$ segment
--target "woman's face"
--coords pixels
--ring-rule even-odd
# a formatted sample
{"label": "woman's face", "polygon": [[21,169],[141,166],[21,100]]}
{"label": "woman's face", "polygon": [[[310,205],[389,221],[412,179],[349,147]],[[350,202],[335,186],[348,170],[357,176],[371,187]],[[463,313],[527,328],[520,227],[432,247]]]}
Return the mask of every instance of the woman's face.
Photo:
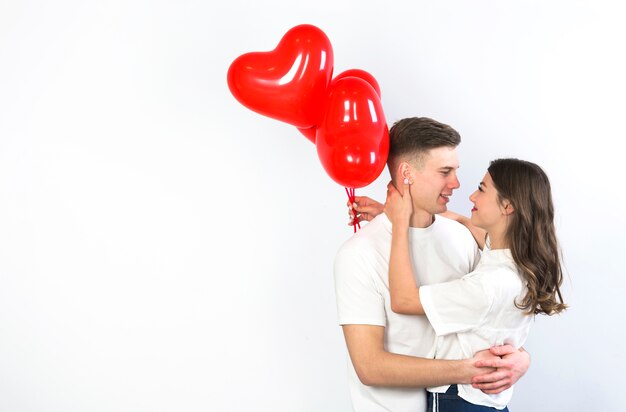
{"label": "woman's face", "polygon": [[471,223],[489,232],[498,225],[506,224],[506,216],[504,207],[500,201],[499,196],[492,179],[488,171],[480,183],[478,188],[469,198],[474,205],[472,210]]}

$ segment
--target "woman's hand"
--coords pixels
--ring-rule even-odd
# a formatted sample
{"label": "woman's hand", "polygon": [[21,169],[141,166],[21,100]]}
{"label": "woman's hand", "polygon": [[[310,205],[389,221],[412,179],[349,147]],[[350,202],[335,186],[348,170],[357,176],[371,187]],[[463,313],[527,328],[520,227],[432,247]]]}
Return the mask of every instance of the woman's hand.
{"label": "woman's hand", "polygon": [[384,207],[384,211],[394,226],[408,227],[413,210],[412,199],[410,193],[410,184],[407,178],[405,179],[403,185],[403,194],[400,193],[395,187],[391,181],[387,187],[387,199]]}
{"label": "woman's hand", "polygon": [[366,196],[355,196],[355,202],[351,205],[348,200],[347,206],[348,206],[349,221],[349,225],[354,225],[354,214],[353,209],[357,214],[358,222],[367,221],[371,221],[375,217],[382,213],[384,209],[384,205]]}

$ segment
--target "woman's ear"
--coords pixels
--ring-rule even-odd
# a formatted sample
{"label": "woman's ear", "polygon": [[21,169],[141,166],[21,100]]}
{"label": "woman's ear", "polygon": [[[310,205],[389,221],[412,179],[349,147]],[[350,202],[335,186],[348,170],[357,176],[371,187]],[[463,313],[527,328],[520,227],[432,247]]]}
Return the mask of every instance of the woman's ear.
{"label": "woman's ear", "polygon": [[504,215],[509,215],[514,213],[515,211],[515,209],[512,204],[509,200],[505,199],[502,203],[502,207]]}

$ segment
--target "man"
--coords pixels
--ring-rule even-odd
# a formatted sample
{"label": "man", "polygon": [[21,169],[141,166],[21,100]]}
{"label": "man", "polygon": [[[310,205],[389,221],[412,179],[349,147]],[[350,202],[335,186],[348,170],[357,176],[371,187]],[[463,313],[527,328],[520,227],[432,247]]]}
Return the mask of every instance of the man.
{"label": "man", "polygon": [[[426,398],[424,387],[458,383],[474,383],[487,393],[497,393],[509,387],[526,372],[529,365],[529,355],[510,347],[492,348],[493,354],[481,352],[471,359],[450,361],[433,359],[440,343],[426,317],[400,315],[391,311],[388,284],[388,275],[391,238],[391,223],[383,212],[347,241],[338,251],[334,269],[339,321],[342,326],[351,362],[349,369],[349,382],[354,411],[425,412]],[[458,278],[472,271],[479,258],[479,251],[473,238],[467,229],[459,223],[437,215],[447,210],[447,204],[454,189],[460,186],[456,174],[459,165],[456,148],[460,142],[460,135],[449,126],[427,118],[408,118],[396,122],[390,131],[390,151],[387,164],[395,187],[402,191],[404,178],[410,180],[413,209],[411,220],[411,250],[415,273],[421,285],[444,282]]]}

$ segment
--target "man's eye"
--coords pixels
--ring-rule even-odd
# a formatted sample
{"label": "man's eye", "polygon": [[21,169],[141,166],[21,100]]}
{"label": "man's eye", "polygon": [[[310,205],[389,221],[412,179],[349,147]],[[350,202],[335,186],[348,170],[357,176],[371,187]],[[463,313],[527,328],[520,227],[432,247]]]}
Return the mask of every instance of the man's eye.
{"label": "man's eye", "polygon": [[480,192],[483,192],[483,190],[481,186],[479,184],[478,189]]}

